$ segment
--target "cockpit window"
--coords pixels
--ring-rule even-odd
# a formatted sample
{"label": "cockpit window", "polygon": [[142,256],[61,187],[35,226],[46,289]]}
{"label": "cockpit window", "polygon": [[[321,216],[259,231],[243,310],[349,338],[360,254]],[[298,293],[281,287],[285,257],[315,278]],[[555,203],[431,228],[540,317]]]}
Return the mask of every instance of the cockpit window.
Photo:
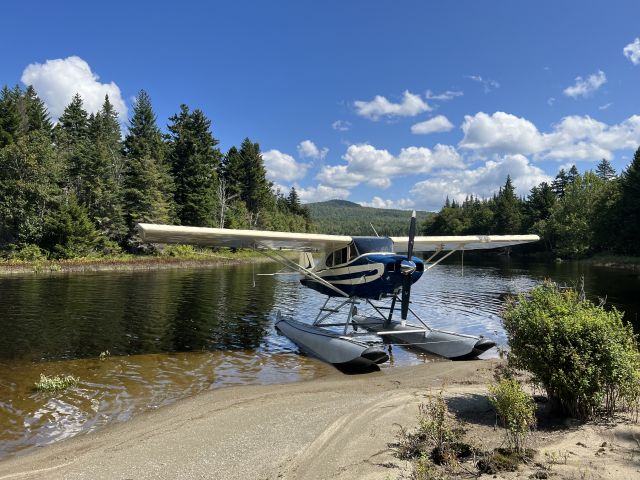
{"label": "cockpit window", "polygon": [[393,243],[390,238],[386,237],[353,237],[353,244],[357,247],[359,254],[369,253],[374,252],[393,252]]}

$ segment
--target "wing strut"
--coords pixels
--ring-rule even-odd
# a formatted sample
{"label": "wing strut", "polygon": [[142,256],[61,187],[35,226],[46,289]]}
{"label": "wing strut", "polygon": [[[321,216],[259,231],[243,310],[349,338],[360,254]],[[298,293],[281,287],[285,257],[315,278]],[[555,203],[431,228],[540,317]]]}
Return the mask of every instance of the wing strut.
{"label": "wing strut", "polygon": [[261,246],[264,250],[258,250],[273,260],[291,268],[308,277],[320,283],[328,288],[349,299],[350,296],[340,289],[325,280],[310,270],[300,265],[274,250],[267,247],[259,242],[257,244]]}

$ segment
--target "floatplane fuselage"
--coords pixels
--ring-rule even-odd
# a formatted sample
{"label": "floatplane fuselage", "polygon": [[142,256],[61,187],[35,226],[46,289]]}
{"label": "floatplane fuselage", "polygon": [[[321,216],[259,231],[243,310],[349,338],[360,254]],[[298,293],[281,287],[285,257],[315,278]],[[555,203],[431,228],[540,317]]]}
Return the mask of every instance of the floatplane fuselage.
{"label": "floatplane fuselage", "polygon": [[402,287],[405,276],[410,275],[412,284],[420,279],[424,271],[424,263],[422,259],[414,256],[409,260],[406,255],[401,255],[393,252],[393,241],[387,237],[362,237],[354,236],[352,241],[349,245],[329,253],[312,271],[323,280],[333,285],[336,289],[329,288],[326,284],[311,277],[303,277],[300,282],[305,286],[328,296],[337,297],[343,296],[337,290],[352,297],[377,300],[399,292]]}

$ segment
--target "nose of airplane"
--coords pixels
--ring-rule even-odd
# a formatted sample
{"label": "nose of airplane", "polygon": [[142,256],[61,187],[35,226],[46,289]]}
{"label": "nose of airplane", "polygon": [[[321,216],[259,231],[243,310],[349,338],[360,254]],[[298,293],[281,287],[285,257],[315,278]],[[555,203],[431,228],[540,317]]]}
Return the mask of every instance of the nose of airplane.
{"label": "nose of airplane", "polygon": [[404,259],[400,264],[400,270],[403,275],[410,275],[414,272],[416,271],[416,264],[412,260]]}

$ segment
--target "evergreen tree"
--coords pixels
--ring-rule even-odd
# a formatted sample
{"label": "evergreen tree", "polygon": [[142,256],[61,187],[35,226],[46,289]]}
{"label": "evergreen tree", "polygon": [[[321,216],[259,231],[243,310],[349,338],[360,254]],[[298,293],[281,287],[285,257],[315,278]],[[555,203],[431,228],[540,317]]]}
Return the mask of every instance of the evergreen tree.
{"label": "evergreen tree", "polygon": [[220,169],[220,175],[224,180],[229,197],[243,195],[244,179],[245,172],[244,169],[244,162],[242,157],[235,146],[232,146],[223,159]]}
{"label": "evergreen tree", "polygon": [[56,258],[71,258],[89,255],[94,252],[100,236],[88,216],[86,211],[77,201],[75,195],[71,194],[54,210],[46,217],[45,232],[42,244]]}
{"label": "evergreen tree", "polygon": [[170,152],[169,157],[172,168],[175,184],[175,199],[179,221],[184,225],[199,226],[215,226],[217,217],[216,195],[217,191],[217,171],[220,167],[220,151],[214,147],[219,143],[212,135],[210,131],[211,122],[206,117],[201,110],[195,110],[191,113],[186,105],[181,105],[180,112],[169,119],[172,123],[169,127],[169,144]]}
{"label": "evergreen tree", "polygon": [[510,176],[507,176],[505,184],[496,198],[495,211],[496,233],[503,234],[514,234],[519,233],[522,221],[520,207],[520,200],[516,197],[514,188],[512,184]]}
{"label": "evergreen tree", "polygon": [[242,159],[244,171],[241,197],[244,201],[250,216],[250,225],[254,226],[259,224],[259,219],[260,215],[263,210],[268,210],[274,207],[274,199],[271,190],[271,184],[266,178],[266,171],[260,150],[259,144],[251,142],[247,137],[242,144],[239,153]]}
{"label": "evergreen tree", "polygon": [[122,156],[122,142],[120,126],[118,115],[108,97],[105,95],[105,100],[101,109],[96,115],[91,117],[88,126],[91,149],[91,165],[93,185],[92,192],[92,200],[87,206],[89,215],[103,235],[117,242],[122,242],[126,233],[126,226],[124,217],[123,176],[124,160]]}
{"label": "evergreen tree", "polygon": [[53,126],[44,102],[38,97],[35,90],[32,86],[28,86],[22,97],[22,101],[24,105],[24,109],[25,121],[22,123],[26,124],[26,132],[41,131],[48,134],[52,132]]}
{"label": "evergreen tree", "polygon": [[294,214],[299,214],[301,211],[301,206],[298,194],[295,188],[292,186],[286,200],[286,204],[290,212]]}
{"label": "evergreen tree", "polygon": [[636,151],[633,160],[621,176],[621,200],[620,204],[622,233],[622,243],[621,248],[623,252],[632,255],[640,255],[640,146]]}
{"label": "evergreen tree", "polygon": [[33,132],[26,136],[20,137],[14,142],[0,149],[0,247],[13,244],[39,243],[42,237],[45,215],[51,204],[59,198],[60,192],[59,184],[62,173],[62,167],[52,147],[50,136],[42,132]]}
{"label": "evergreen tree", "polygon": [[10,90],[6,84],[0,92],[0,148],[13,143],[18,131],[20,122],[17,104],[18,99],[16,97],[15,90]]}
{"label": "evergreen tree", "polygon": [[616,178],[616,172],[611,163],[611,162],[603,158],[596,168],[596,173],[598,176],[600,178],[607,181],[612,180]]}
{"label": "evergreen tree", "polygon": [[575,164],[572,166],[567,174],[567,183],[571,183],[576,180],[577,176],[578,178],[579,173]]}
{"label": "evergreen tree", "polygon": [[124,142],[125,163],[124,180],[125,215],[131,237],[134,233],[133,228],[137,222],[162,223],[169,223],[173,220],[172,181],[165,160],[165,147],[148,94],[144,91],[140,91],[133,106],[133,112],[128,133]]}
{"label": "evergreen tree", "polygon": [[551,187],[556,196],[559,198],[563,197],[566,186],[568,182],[568,177],[564,169],[561,169],[557,175],[552,183]]}

